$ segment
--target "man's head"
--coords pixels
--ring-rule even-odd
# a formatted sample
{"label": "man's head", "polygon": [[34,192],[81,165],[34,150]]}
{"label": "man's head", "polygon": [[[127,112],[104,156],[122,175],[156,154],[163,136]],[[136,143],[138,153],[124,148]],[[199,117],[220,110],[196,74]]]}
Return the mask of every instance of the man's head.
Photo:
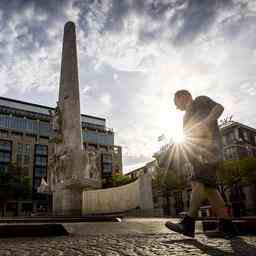
{"label": "man's head", "polygon": [[174,98],[174,102],[177,108],[178,109],[182,111],[185,111],[190,104],[191,104],[193,100],[192,96],[189,91],[185,90],[180,90],[176,92]]}

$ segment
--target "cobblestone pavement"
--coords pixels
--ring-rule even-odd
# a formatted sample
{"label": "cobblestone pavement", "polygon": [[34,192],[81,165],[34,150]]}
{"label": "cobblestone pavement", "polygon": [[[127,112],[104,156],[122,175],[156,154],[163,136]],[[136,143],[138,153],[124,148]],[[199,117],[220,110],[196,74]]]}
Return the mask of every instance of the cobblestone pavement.
{"label": "cobblestone pavement", "polygon": [[216,239],[208,238],[202,233],[197,233],[195,239],[191,239],[168,231],[163,225],[163,221],[141,220],[134,220],[121,223],[77,223],[64,225],[71,234],[69,236],[36,238],[6,238],[0,240],[0,255],[23,256],[21,255],[42,256],[47,255],[56,256],[60,255],[65,256],[81,255],[94,256],[138,256],[185,255],[237,255],[256,256],[256,236],[245,236],[236,238],[232,240]]}

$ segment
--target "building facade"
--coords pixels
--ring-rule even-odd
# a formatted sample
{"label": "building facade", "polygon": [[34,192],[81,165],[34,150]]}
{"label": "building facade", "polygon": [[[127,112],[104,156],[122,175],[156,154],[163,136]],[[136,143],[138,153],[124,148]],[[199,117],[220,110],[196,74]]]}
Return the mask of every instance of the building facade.
{"label": "building facade", "polygon": [[229,121],[225,122],[220,125],[220,129],[222,138],[223,148],[223,154],[224,160],[238,160],[245,157],[251,157],[255,156],[256,158],[256,129],[253,128],[245,125],[241,123],[232,121]]}
{"label": "building facade", "polygon": [[[49,166],[49,159],[54,151],[54,144],[51,140],[55,132],[51,129],[51,118],[50,111],[54,110],[53,108],[2,97],[0,97],[0,171],[6,172],[11,162],[18,167],[22,167],[23,174],[32,178],[32,182],[33,198],[32,202],[22,202],[30,206],[25,208],[33,207],[33,211],[37,211],[41,206],[49,207],[49,198],[43,195],[37,194],[37,189],[43,177],[47,181]],[[117,173],[122,173],[122,151],[120,146],[114,145],[114,134],[113,129],[106,128],[106,119],[87,115],[81,115],[83,144],[85,150],[94,151],[101,154],[101,164],[100,162],[102,180]],[[16,212],[23,207],[19,202],[12,202],[12,206],[5,206],[8,213],[8,207],[12,209],[16,207]]]}

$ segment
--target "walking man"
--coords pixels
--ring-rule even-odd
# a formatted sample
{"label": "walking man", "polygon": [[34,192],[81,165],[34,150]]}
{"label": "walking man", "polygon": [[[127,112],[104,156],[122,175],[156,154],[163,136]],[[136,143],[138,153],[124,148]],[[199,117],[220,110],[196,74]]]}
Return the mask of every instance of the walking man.
{"label": "walking man", "polygon": [[195,223],[201,203],[207,198],[211,204],[214,211],[219,219],[219,235],[226,238],[230,238],[236,235],[236,231],[225,209],[225,203],[217,189],[217,180],[216,173],[218,165],[222,158],[222,150],[221,139],[217,121],[224,109],[222,105],[218,104],[208,97],[202,95],[194,99],[188,90],[180,90],[175,93],[174,102],[178,110],[185,111],[185,114],[183,120],[183,126],[185,141],[183,146],[185,154],[185,158],[190,162],[193,167],[193,173],[191,179],[192,191],[189,212],[180,223],[176,224],[169,221],[165,223],[166,227],[174,231],[190,237],[195,237]]}

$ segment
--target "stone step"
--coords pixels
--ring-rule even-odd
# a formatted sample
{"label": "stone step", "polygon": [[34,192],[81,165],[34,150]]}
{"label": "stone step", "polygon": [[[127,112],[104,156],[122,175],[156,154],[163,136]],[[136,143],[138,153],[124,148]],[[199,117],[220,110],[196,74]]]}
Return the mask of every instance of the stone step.
{"label": "stone step", "polygon": [[69,235],[69,234],[63,226],[64,225],[58,224],[0,224],[0,236],[1,238],[20,237],[32,237],[53,236],[65,236]]}
{"label": "stone step", "polygon": [[64,216],[43,216],[23,217],[13,217],[9,218],[3,217],[5,218],[0,218],[0,223],[6,223],[4,224],[13,223],[63,223],[84,222],[120,222],[123,216],[119,215],[90,215],[88,216],[74,216],[70,217]]}

